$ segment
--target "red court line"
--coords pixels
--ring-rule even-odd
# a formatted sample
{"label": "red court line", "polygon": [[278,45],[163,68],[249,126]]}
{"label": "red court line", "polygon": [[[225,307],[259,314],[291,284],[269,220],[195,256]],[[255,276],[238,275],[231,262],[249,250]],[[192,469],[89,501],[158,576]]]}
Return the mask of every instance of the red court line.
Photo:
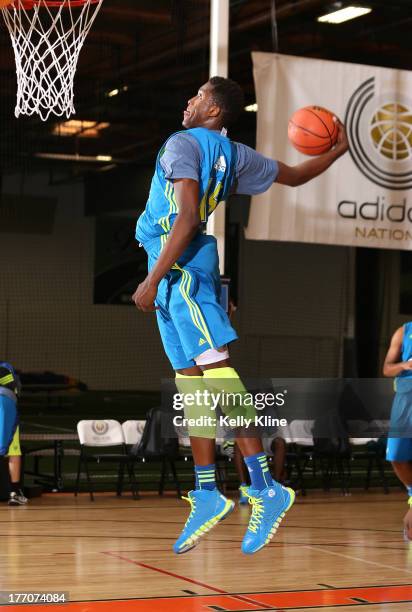
{"label": "red court line", "polygon": [[[350,605],[354,606],[358,605],[405,602],[412,601],[412,586],[399,585],[388,587],[366,587],[309,591],[295,591],[271,593],[256,593],[246,594],[244,598],[253,597],[254,604],[234,599],[237,597],[229,594],[222,595],[190,596],[165,598],[167,597],[127,600],[76,602],[59,605],[36,606],[36,610],[42,610],[46,612],[206,612],[210,606],[216,606],[230,612],[250,611],[267,608],[270,603],[270,609],[290,609]],[[28,606],[12,606],[13,612],[27,612]],[[366,603],[357,602],[355,598],[361,599]]]}
{"label": "red court line", "polygon": [[201,586],[215,592],[216,593],[227,594],[227,592],[218,588],[196,580],[181,576],[167,570],[165,570],[140,562],[134,560],[114,552],[108,551],[103,551],[103,554],[109,555],[113,557],[133,564],[154,571],[177,578],[196,585]]}
{"label": "red court line", "polygon": [[359,598],[368,603],[383,603],[408,601],[412,600],[412,586],[384,587],[375,587],[338,589],[306,592],[284,593],[270,593],[259,594],[258,600],[275,607],[281,607],[286,608],[297,607],[334,606],[355,604],[354,598]]}
{"label": "red court line", "polygon": [[181,575],[153,566],[141,562],[135,561],[127,557],[122,556],[112,552],[108,551],[103,553],[147,569],[161,573],[196,585],[201,586],[217,593],[225,595],[254,606],[252,609],[259,608],[270,608],[270,606],[241,595],[232,595],[226,591],[221,589]]}

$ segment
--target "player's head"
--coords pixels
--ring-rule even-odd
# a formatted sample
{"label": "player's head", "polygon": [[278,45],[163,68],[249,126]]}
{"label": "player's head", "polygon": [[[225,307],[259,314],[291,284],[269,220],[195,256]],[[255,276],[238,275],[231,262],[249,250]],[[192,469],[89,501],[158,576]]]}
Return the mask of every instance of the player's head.
{"label": "player's head", "polygon": [[230,126],[239,118],[244,106],[244,96],[241,87],[233,80],[221,77],[212,77],[209,81],[200,87],[198,93],[188,101],[188,105],[184,113],[183,126],[187,128],[204,127],[211,129],[219,129]]}
{"label": "player's head", "polygon": [[0,362],[0,386],[7,388],[17,394],[19,390],[19,379],[13,367],[10,363],[6,362]]}

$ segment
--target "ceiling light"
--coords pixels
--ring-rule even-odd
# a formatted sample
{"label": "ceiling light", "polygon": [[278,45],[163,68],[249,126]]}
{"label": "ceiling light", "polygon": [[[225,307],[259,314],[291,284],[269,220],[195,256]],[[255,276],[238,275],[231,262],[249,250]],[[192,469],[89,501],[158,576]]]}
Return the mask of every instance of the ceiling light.
{"label": "ceiling light", "polygon": [[[60,161],[71,161],[75,162],[96,163],[100,163],[104,162],[106,163],[114,161],[112,157],[113,156],[105,155],[90,156],[75,154],[70,154],[48,153],[41,153],[39,152],[35,154],[36,158],[53,160]],[[124,163],[123,160],[116,160],[116,163]]]}
{"label": "ceiling light", "polygon": [[106,122],[87,121],[77,120],[69,120],[55,125],[52,132],[55,136],[76,136],[88,138],[95,138],[99,136],[101,130],[106,129],[111,125]]}
{"label": "ceiling light", "polygon": [[257,112],[258,108],[258,104],[256,103],[252,104],[251,104],[244,107],[244,110],[248,112]]}
{"label": "ceiling light", "polygon": [[368,7],[356,6],[349,6],[344,8],[331,12],[320,17],[318,17],[317,21],[322,23],[339,24],[344,22],[370,13],[372,9]]}
{"label": "ceiling light", "polygon": [[128,85],[123,85],[123,86],[116,88],[113,89],[107,92],[106,93],[106,97],[110,97],[109,98],[117,96],[121,93],[123,92],[127,92],[129,88]]}

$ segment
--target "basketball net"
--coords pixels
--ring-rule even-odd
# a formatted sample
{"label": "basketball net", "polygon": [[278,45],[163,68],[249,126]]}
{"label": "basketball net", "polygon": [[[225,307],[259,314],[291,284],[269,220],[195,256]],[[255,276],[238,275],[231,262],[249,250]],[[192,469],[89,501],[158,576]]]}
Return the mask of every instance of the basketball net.
{"label": "basketball net", "polygon": [[17,85],[17,99],[14,116],[38,114],[44,122],[51,114],[69,117],[75,113],[73,89],[74,78],[80,51],[87,35],[100,8],[103,0],[15,0],[1,11],[11,37],[16,63]]}

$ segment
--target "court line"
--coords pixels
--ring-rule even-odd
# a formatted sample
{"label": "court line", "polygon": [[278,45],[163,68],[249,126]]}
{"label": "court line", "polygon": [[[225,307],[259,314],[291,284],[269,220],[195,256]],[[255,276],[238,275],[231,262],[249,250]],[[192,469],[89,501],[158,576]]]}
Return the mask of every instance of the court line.
{"label": "court line", "polygon": [[367,560],[354,556],[327,550],[322,548],[318,546],[305,545],[304,548],[316,551],[320,551],[328,554],[338,556],[376,566],[403,572],[408,573],[408,575],[411,575],[411,570],[407,570],[397,567],[380,563],[373,561]]}
{"label": "court line", "polygon": [[320,586],[324,587],[328,589],[336,589],[337,587],[330,585],[329,585],[325,583],[318,583],[318,586]]}
{"label": "court line", "polygon": [[[381,586],[369,589],[359,588],[361,589],[346,588],[329,591],[325,598],[325,590],[312,590],[276,592],[265,593],[266,600],[258,602],[258,610],[255,604],[248,603],[248,608],[232,608],[229,600],[235,600],[238,605],[242,605],[242,601],[237,601],[233,594],[212,594],[192,596],[165,596],[146,598],[107,599],[101,600],[72,600],[67,607],[72,612],[95,612],[112,609],[104,605],[116,601],[116,610],[120,609],[133,611],[140,610],[147,612],[154,610],[187,612],[207,608],[211,608],[213,604],[243,612],[252,610],[266,612],[270,610],[276,612],[290,610],[309,610],[340,607],[359,606],[359,605],[374,606],[385,604],[403,604],[410,603],[410,589],[405,590],[398,586],[385,594],[385,587]],[[254,592],[246,594],[248,597],[260,595]],[[52,606],[50,610],[58,610],[57,606]],[[20,612],[24,612],[22,606]]]}
{"label": "court line", "polygon": [[363,604],[366,603],[371,603],[366,600],[358,597],[352,597],[351,599],[355,602]]}
{"label": "court line", "polygon": [[[308,548],[317,548],[321,551],[320,546],[355,547],[367,548],[373,550],[404,550],[404,547],[374,546],[373,545],[365,546],[361,544],[333,543],[323,543],[320,545],[315,544],[311,546],[305,543],[283,542],[274,542],[269,545],[269,548],[274,549],[283,547]],[[76,534],[74,537],[73,534],[67,535],[62,534],[16,533],[9,532],[4,534],[0,533],[0,537],[25,538],[58,538],[62,539],[67,538],[88,539],[97,539],[103,537],[100,535],[90,535]],[[209,543],[223,543],[227,544],[232,543],[234,544],[225,548],[229,550],[238,548],[238,539],[215,539],[209,538]],[[147,536],[125,536],[118,535],[114,536],[108,536],[109,541],[111,539],[143,540],[147,540]],[[158,536],[150,536],[152,540],[161,541],[165,541],[174,540],[174,537]],[[25,521],[12,521],[15,526]],[[151,548],[144,551],[150,553]],[[220,546],[219,550],[224,549]],[[167,552],[164,548],[162,551]],[[53,522],[52,520],[47,522]]]}
{"label": "court line", "polygon": [[217,587],[211,586],[201,582],[160,568],[136,561],[109,551],[103,551],[103,554],[109,555],[111,556],[150,570],[154,571],[194,584],[198,585],[213,591],[219,594],[226,595],[236,600],[251,604],[265,610],[270,610],[272,607],[260,602],[256,601],[247,597],[238,595],[233,595],[230,593]]}
{"label": "court line", "polygon": [[[0,537],[26,538],[27,537],[40,538],[69,538],[73,539],[74,537],[79,539],[83,538],[100,539],[103,537],[100,535],[79,535],[73,536],[73,534],[69,535],[53,534],[34,533],[28,534],[10,533],[2,534],[0,533]],[[132,539],[143,540],[147,540],[147,535],[146,537],[140,536],[126,536],[115,535],[111,536],[107,536],[107,539],[124,539],[128,540]],[[176,538],[170,537],[163,537],[149,536],[153,540],[173,540]]]}
{"label": "court line", "polygon": [[[35,523],[66,522],[71,519],[53,519],[31,519],[15,521],[14,519],[6,520],[0,520],[0,524],[17,523]],[[147,519],[128,520],[110,519],[99,520],[100,523],[129,523],[134,524],[147,523]],[[343,529],[343,531],[375,531],[378,533],[399,533],[399,530],[383,530],[359,529],[361,528],[353,529],[348,528],[347,530]],[[158,524],[169,525],[180,525],[181,521],[159,521]],[[83,519],[75,517],[71,520],[79,523],[86,522],[95,522],[95,519]],[[277,544],[282,545],[299,544],[303,545],[306,543],[280,542],[273,542],[272,546]],[[244,523],[226,523],[226,526],[239,527],[244,527]],[[338,527],[334,528],[322,528],[322,530],[337,530],[341,532],[343,528]],[[400,540],[381,541],[379,544],[386,543],[393,543],[400,542]],[[236,541],[238,540],[218,539],[209,540],[214,542],[223,541]],[[337,543],[325,543],[325,545],[338,546],[347,544]],[[76,506],[69,508],[63,508],[63,510],[77,510]],[[352,546],[361,546],[361,544],[353,543]],[[285,525],[290,528],[293,526]],[[24,510],[27,512],[27,508]],[[41,508],[45,509],[46,507]]]}
{"label": "court line", "polygon": [[[58,506],[43,506],[34,508],[25,507],[25,513],[33,511],[42,511],[46,509],[57,509],[60,511],[101,510],[128,510],[158,509],[158,506],[141,506],[139,505],[127,507],[111,507],[105,506],[89,508],[85,506],[79,507],[74,505],[62,508]],[[328,527],[294,525],[287,524],[282,528],[295,529],[316,529],[324,531],[329,530],[329,531],[350,532],[365,532],[388,533],[394,533],[398,534],[400,530],[394,529],[383,529],[361,528]],[[120,521],[114,520],[103,520],[100,522],[112,522],[147,523],[147,519]],[[226,527],[245,527],[245,523],[236,523],[232,522],[226,523]],[[181,521],[160,521],[161,524],[180,525]],[[80,521],[93,521],[93,519],[80,519]],[[6,507],[2,510],[9,513],[10,509]],[[68,519],[54,519],[57,521],[65,521]],[[228,541],[218,539],[212,541]],[[169,506],[166,508],[175,508],[175,506]],[[0,521],[5,523],[14,521]],[[46,519],[40,519],[38,522]]]}
{"label": "court line", "polygon": [[326,531],[327,530],[335,530],[340,532],[353,531],[366,532],[389,533],[399,533],[399,530],[391,529],[383,529],[352,527],[334,527],[314,525],[292,525],[288,522],[283,528],[305,529],[305,530],[309,529]]}

